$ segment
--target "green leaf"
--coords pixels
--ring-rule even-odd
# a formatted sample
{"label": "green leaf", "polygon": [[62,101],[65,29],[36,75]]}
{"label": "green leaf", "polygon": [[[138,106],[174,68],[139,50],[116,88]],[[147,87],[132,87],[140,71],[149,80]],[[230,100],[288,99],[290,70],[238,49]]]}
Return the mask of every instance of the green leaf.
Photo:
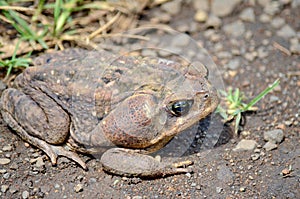
{"label": "green leaf", "polygon": [[246,107],[245,106],[244,111],[248,110],[248,109],[254,105],[267,94],[271,91],[278,85],[279,85],[280,82],[278,78],[274,83],[263,91],[256,97],[248,103]]}
{"label": "green leaf", "polygon": [[239,125],[241,120],[241,113],[239,112],[236,117],[235,122],[235,124],[234,133],[237,134],[239,129]]}

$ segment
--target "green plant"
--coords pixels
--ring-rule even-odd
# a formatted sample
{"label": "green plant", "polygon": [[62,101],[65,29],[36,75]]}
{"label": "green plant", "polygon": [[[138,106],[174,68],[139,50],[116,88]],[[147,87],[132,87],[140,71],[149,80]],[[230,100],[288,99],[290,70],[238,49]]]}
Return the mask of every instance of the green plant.
{"label": "green plant", "polygon": [[243,92],[241,92],[237,87],[234,92],[231,88],[226,92],[227,91],[218,90],[225,100],[226,108],[223,108],[220,104],[217,109],[217,113],[219,113],[225,121],[226,122],[228,122],[234,120],[234,133],[237,134],[242,117],[242,113],[249,111],[254,111],[258,108],[253,106],[276,87],[280,82],[278,78],[274,83],[260,93],[253,99],[248,103],[243,102],[246,98]]}
{"label": "green plant", "polygon": [[[5,10],[2,10],[2,12],[6,18],[10,23],[18,32],[20,35],[22,40],[28,40],[31,44],[32,46],[36,40],[39,44],[40,43],[43,48],[47,49],[48,47],[43,38],[47,33],[48,29],[44,27],[42,33],[38,34],[37,35],[36,30],[23,19],[19,16],[19,13],[13,10],[9,9]],[[0,1],[0,6],[6,6],[9,8],[8,2],[7,4],[6,1]]]}
{"label": "green plant", "polygon": [[[44,0],[36,1],[39,3],[35,4],[33,0],[28,0],[27,3],[32,3],[33,7],[24,7],[24,1],[20,0],[9,1],[7,0],[0,0],[0,19],[12,25],[18,33],[18,37],[24,41],[29,41],[34,50],[40,49],[40,46],[45,49],[53,47],[53,45],[57,46],[61,49],[63,49],[63,41],[75,41],[82,39],[82,34],[85,33],[90,34],[90,28],[86,27],[79,30],[80,24],[80,20],[73,20],[74,13],[79,11],[86,10],[83,14],[87,20],[90,16],[90,10],[98,10],[99,9],[111,12],[115,10],[107,1],[94,1],[72,0],[58,0],[49,2]],[[20,5],[22,6],[15,6]]]}
{"label": "green plant", "polygon": [[10,58],[12,59],[0,60],[0,67],[5,68],[7,68],[6,77],[5,75],[4,82],[7,79],[11,72],[13,68],[28,67],[31,62],[31,59],[29,58],[31,54],[32,53],[28,53],[25,57],[22,58],[22,57],[17,58],[16,55],[17,50],[19,47],[19,43],[21,42],[18,42],[16,46],[12,57]]}

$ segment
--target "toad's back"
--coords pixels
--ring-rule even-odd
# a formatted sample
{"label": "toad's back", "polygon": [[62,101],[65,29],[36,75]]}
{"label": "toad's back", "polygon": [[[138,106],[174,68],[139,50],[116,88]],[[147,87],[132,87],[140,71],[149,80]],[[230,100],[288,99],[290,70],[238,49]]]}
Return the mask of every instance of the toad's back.
{"label": "toad's back", "polygon": [[[101,120],[107,114],[124,99],[139,89],[146,89],[155,90],[159,89],[169,82],[182,76],[177,69],[181,66],[177,63],[155,58],[141,58],[125,56],[118,57],[106,51],[88,51],[80,49],[71,49],[66,51],[40,56],[35,61],[35,67],[28,68],[18,77],[17,86],[20,88],[28,86],[40,90],[54,100],[68,112],[72,119],[76,118],[73,122],[80,131],[87,132]],[[161,91],[158,95],[165,95]],[[157,96],[162,98],[165,96]],[[157,86],[157,88],[152,87]]]}

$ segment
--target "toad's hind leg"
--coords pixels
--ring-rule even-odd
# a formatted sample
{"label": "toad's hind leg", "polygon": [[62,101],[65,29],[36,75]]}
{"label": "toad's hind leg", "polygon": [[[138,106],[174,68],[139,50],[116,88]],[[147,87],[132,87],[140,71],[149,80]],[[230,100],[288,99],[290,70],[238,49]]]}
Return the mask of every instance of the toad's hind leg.
{"label": "toad's hind leg", "polygon": [[9,88],[2,93],[1,100],[1,111],[3,118],[8,125],[17,132],[20,137],[28,142],[44,151],[50,158],[52,163],[56,165],[57,156],[59,155],[68,157],[78,163],[84,168],[86,168],[85,163],[74,153],[65,149],[61,146],[57,145],[65,143],[69,133],[69,126],[70,120],[68,114],[52,99],[41,92],[28,88],[27,92],[30,92],[30,96],[25,94],[22,92],[13,88]]}

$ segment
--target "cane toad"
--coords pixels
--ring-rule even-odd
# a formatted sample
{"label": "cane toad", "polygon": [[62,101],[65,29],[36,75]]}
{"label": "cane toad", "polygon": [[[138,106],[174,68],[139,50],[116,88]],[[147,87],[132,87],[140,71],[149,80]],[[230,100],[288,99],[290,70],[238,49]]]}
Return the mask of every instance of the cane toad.
{"label": "cane toad", "polygon": [[182,67],[180,63],[157,58],[144,58],[125,56],[117,56],[105,51],[88,51],[81,49],[71,49],[46,55],[36,58],[34,67],[29,67],[15,79],[13,88],[6,89],[1,96],[1,112],[5,121],[21,138],[44,151],[50,158],[52,163],[56,164],[57,156],[66,156],[86,169],[86,165],[78,155],[78,152],[95,154],[103,153],[100,160],[105,171],[121,175],[150,176],[181,173],[187,171],[182,168],[176,168],[172,163],[161,163],[147,154],[156,151],[161,148],[176,135],[194,124],[215,110],[218,103],[216,91],[207,80],[207,70],[203,68]]}

